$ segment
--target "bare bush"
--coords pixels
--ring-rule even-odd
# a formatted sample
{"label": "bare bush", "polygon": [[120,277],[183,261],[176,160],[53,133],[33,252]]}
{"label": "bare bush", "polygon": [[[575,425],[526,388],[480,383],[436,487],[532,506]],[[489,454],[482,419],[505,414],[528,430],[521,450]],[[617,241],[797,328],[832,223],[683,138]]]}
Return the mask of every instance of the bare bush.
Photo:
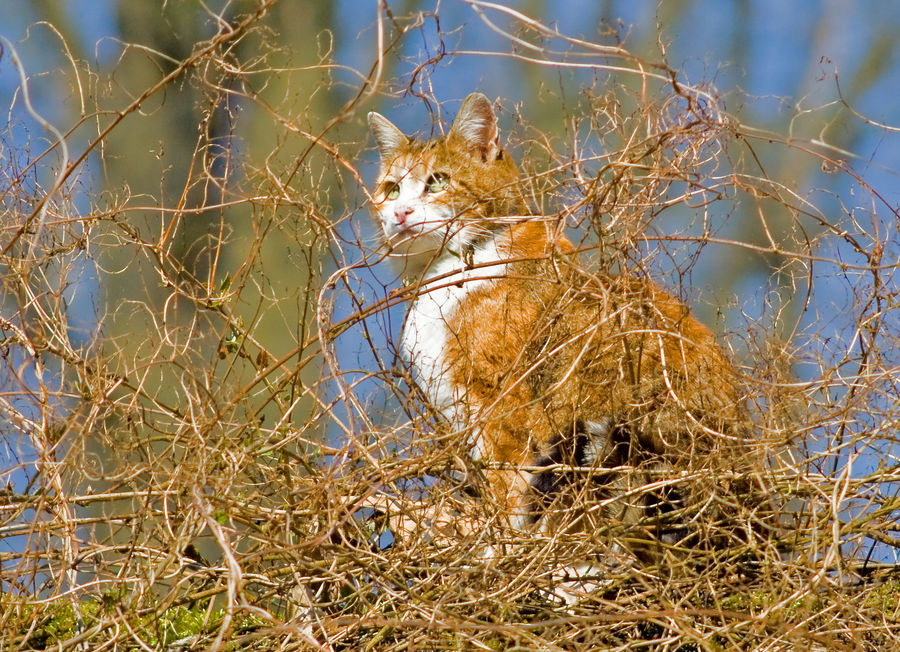
{"label": "bare bush", "polygon": [[[446,117],[426,74],[446,58],[489,57],[489,52],[455,52],[441,39],[440,55],[404,76],[394,71],[405,47],[435,15],[381,10],[370,32],[378,53],[356,72],[336,66],[330,32],[307,33],[314,50],[295,50],[281,37],[290,16],[284,3],[249,2],[203,18],[169,50],[117,41],[112,64],[94,64],[47,22],[33,27],[56,36],[61,64],[36,79],[12,42],[3,41],[3,75],[20,74],[2,141],[2,310],[0,314],[3,441],[0,628],[3,648],[106,649],[887,649],[898,640],[895,558],[898,319],[896,210],[855,169],[847,153],[816,138],[765,132],[728,113],[714,86],[688,84],[662,57],[640,59],[624,47],[572,38],[522,14],[475,0],[469,6],[508,45],[504,55],[529,72],[550,67],[578,92],[574,105],[542,89],[564,134],[537,128],[530,106],[498,101],[505,138],[526,174],[533,201],[577,241],[585,267],[651,278],[696,308],[738,367],[754,437],[743,464],[729,469],[665,471],[653,487],[706,485],[709,501],[686,508],[677,520],[718,544],[673,550],[642,564],[614,544],[634,532],[614,521],[587,533],[511,531],[495,506],[467,495],[466,479],[486,472],[416,389],[394,352],[404,310],[415,294],[388,266],[367,212],[374,157],[362,118],[374,104],[425,106]],[[829,175],[827,189],[801,190],[766,172],[773,159]],[[34,87],[51,83],[77,116],[59,129],[33,100]],[[561,601],[559,570],[592,560],[591,590]]]}

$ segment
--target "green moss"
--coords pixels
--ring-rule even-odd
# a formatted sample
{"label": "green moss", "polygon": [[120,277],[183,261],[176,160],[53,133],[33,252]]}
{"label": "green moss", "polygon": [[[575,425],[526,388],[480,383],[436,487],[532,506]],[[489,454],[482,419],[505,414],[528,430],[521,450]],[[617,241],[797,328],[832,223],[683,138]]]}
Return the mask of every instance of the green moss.
{"label": "green moss", "polygon": [[876,610],[889,620],[895,621],[900,620],[900,581],[890,581],[875,588],[869,592],[865,599],[864,606]]}
{"label": "green moss", "polygon": [[[77,608],[72,602],[61,599],[56,602],[50,603],[42,610],[33,606],[29,610],[29,614],[33,619],[36,615],[41,621],[29,640],[32,644],[36,642],[43,642],[49,644],[58,641],[62,641],[77,635],[81,631],[92,626],[97,623],[98,617],[102,610],[100,601],[86,601],[78,603]],[[23,624],[31,620],[23,620]]]}
{"label": "green moss", "polygon": [[[728,596],[721,600],[720,604],[723,609],[733,611],[745,611],[757,613],[771,606],[782,599],[768,591],[760,590]],[[788,621],[798,616],[804,616],[810,613],[818,607],[820,602],[819,598],[811,598],[807,597],[792,601],[779,610],[779,617]]]}
{"label": "green moss", "polygon": [[153,646],[167,646],[179,640],[198,636],[204,632],[204,624],[209,629],[213,628],[220,623],[224,613],[221,609],[208,614],[205,607],[195,607],[178,606],[169,609],[159,615],[146,618],[142,629],[153,636],[145,642]]}
{"label": "green moss", "polygon": [[[100,622],[105,614],[114,613],[120,606],[127,614],[129,609],[122,604],[122,595],[115,593],[107,593],[96,598],[79,602],[77,606],[62,599],[43,605],[26,604],[17,606],[17,616],[15,622],[6,621],[7,627],[13,626],[20,630],[23,637],[31,630],[26,643],[30,647],[37,649],[48,648],[84,632]],[[171,607],[159,614],[152,614],[130,622],[131,627],[144,644],[154,647],[163,647],[179,640],[198,636],[214,631],[222,622],[224,611],[219,609],[208,612],[205,605]],[[265,623],[254,617],[243,617],[235,620],[233,627],[239,631],[251,631]],[[17,600],[6,597],[2,600],[8,605],[16,604]],[[108,636],[100,631],[96,640],[103,640]],[[37,625],[32,627],[37,619]]]}

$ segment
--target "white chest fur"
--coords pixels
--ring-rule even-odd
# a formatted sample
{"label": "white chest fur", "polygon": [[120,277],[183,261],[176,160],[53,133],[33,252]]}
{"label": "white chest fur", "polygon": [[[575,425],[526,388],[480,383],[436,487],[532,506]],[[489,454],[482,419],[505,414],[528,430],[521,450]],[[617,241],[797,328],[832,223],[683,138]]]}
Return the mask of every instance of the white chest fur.
{"label": "white chest fur", "polygon": [[465,387],[456,387],[448,375],[449,361],[446,355],[448,339],[451,335],[448,325],[467,296],[475,290],[506,274],[506,263],[500,261],[509,256],[501,256],[502,238],[496,235],[476,247],[467,262],[448,251],[429,269],[406,319],[400,344],[400,355],[410,367],[413,378],[434,406],[456,427],[464,426],[466,420]]}

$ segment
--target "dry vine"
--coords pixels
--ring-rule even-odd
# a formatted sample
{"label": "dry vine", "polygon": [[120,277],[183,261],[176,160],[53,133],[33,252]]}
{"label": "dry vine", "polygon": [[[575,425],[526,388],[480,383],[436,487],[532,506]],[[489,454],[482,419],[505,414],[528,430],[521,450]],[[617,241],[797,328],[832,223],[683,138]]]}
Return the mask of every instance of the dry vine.
{"label": "dry vine", "polygon": [[[5,649],[264,649],[761,649],[886,649],[900,641],[894,568],[898,425],[897,214],[834,147],[757,130],[725,111],[715,88],[689,85],[663,60],[640,60],[626,48],[576,39],[499,3],[467,0],[475,15],[509,43],[506,52],[454,51],[449,42],[409,76],[391,76],[402,45],[434,15],[397,16],[383,1],[374,27],[377,50],[369,68],[340,83],[324,36],[315,65],[291,63],[271,39],[281,4],[259,0],[243,14],[209,14],[212,31],[182,58],[120,42],[121,73],[133,55],[153,62],[158,74],[141,87],[99,70],[61,46],[81,110],[74,124],[54,128],[31,101],[28,67],[10,41],[3,41],[3,72],[21,75],[3,138],[0,335],[2,454],[0,645]],[[404,309],[415,293],[392,274],[366,215],[371,152],[362,118],[380,96],[385,107],[417,97],[436,107],[427,72],[445,60],[493,56],[597,78],[580,88],[578,105],[558,110],[565,139],[529,127],[529,107],[500,102],[505,135],[528,174],[534,202],[576,237],[586,267],[650,276],[710,316],[740,370],[756,433],[754,465],[716,478],[713,498],[732,510],[700,509],[683,515],[712,540],[721,535],[741,543],[669,556],[665,564],[640,565],[612,553],[610,542],[629,533],[613,524],[594,537],[509,531],[493,509],[461,491],[462,479],[484,473],[420,396],[393,353]],[[117,137],[166,104],[163,94],[190,94],[195,106],[188,160],[160,170],[159,195],[116,181]],[[829,168],[854,194],[821,201],[765,174],[761,152],[774,150]],[[756,261],[742,272],[769,284],[756,309],[745,312],[741,281],[720,272],[724,302],[703,297],[694,280],[730,258]],[[606,551],[599,587],[571,605],[557,599],[556,569],[597,554]],[[688,469],[656,479],[661,485],[704,480]],[[291,73],[305,86],[274,86],[277,75]],[[334,93],[326,118],[316,114],[322,93]],[[23,135],[16,119],[47,130]],[[250,136],[266,131],[268,140],[257,148]],[[831,302],[841,318],[820,312]]]}

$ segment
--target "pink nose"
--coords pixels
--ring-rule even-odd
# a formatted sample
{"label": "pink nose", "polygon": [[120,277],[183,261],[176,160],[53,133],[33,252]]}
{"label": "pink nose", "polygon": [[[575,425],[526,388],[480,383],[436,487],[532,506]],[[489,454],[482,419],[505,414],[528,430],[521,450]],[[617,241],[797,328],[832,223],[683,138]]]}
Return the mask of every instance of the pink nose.
{"label": "pink nose", "polygon": [[408,216],[413,212],[413,208],[407,205],[403,205],[401,206],[396,206],[394,211],[398,224],[404,224]]}

